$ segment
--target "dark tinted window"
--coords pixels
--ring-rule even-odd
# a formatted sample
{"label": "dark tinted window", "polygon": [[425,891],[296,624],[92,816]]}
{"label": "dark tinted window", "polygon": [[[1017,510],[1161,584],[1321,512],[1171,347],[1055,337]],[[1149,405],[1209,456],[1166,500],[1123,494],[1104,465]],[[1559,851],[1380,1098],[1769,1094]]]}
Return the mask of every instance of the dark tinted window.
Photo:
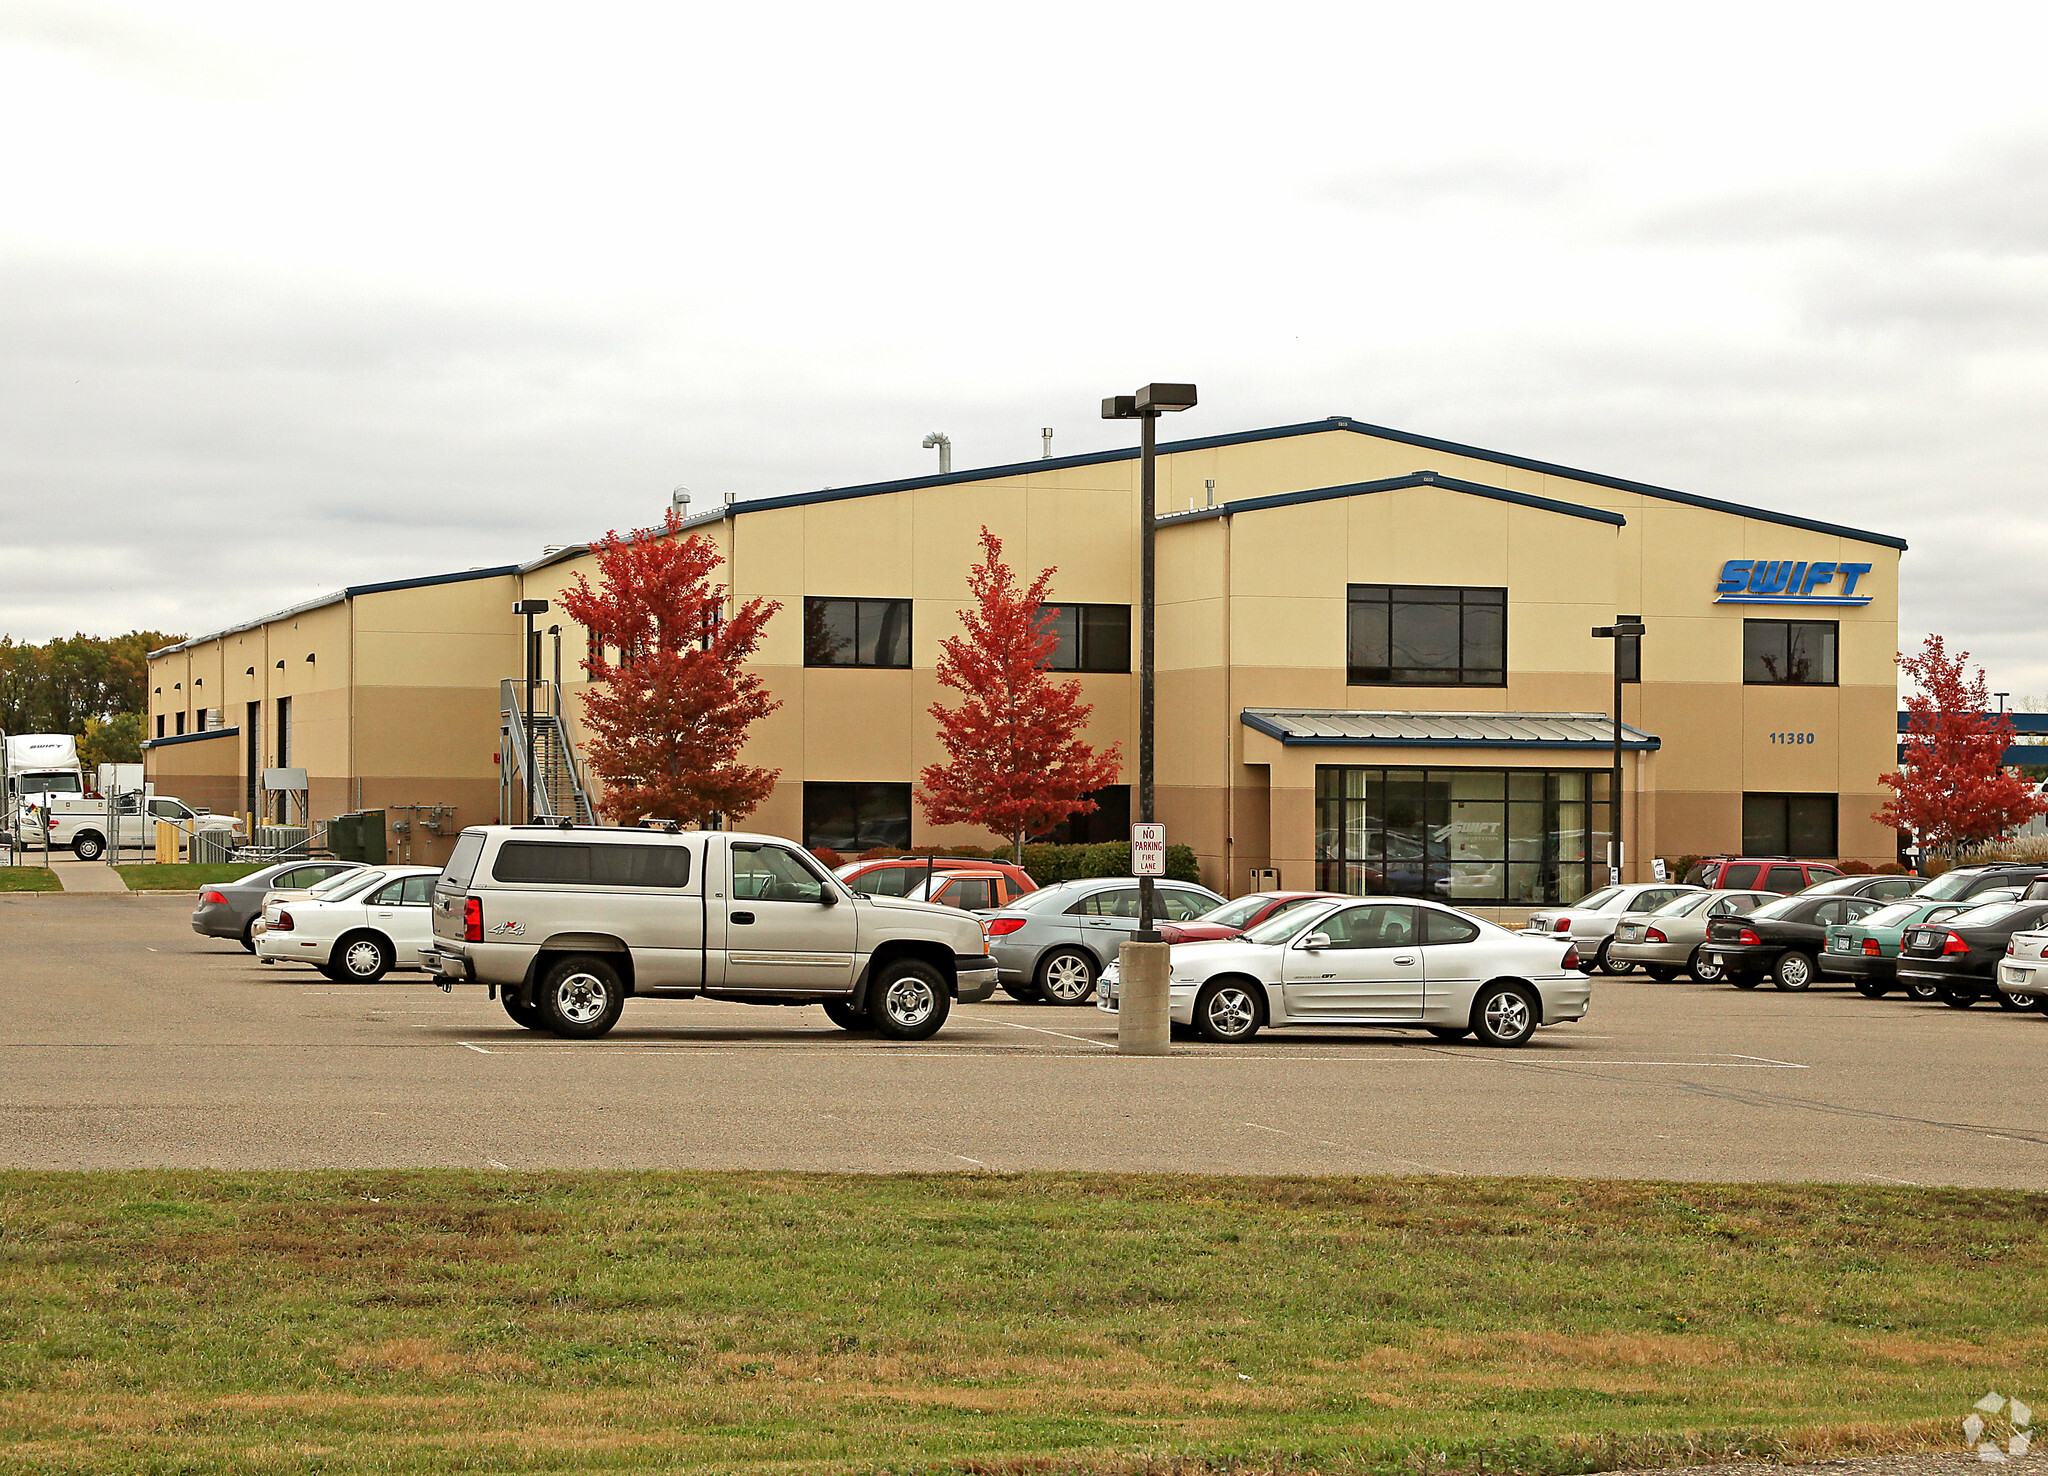
{"label": "dark tinted window", "polygon": [[1827,621],[1744,620],[1744,682],[1750,684],[1836,685],[1838,622]]}
{"label": "dark tinted window", "polygon": [[1424,942],[1434,945],[1466,943],[1479,937],[1480,929],[1472,922],[1447,913],[1430,910],[1424,912]]}
{"label": "dark tinted window", "polygon": [[1098,807],[1090,813],[1072,815],[1045,835],[1033,838],[1053,844],[1085,844],[1128,841],[1131,821],[1129,785],[1111,785],[1090,792],[1084,797]]}
{"label": "dark tinted window", "polygon": [[1049,603],[1041,608],[1053,616],[1051,628],[1058,642],[1048,664],[1052,670],[1065,671],[1126,673],[1131,669],[1131,614],[1129,605]]}
{"label": "dark tinted window", "polygon": [[[1743,796],[1743,846],[1750,854],[1831,857],[1837,853],[1837,796],[1833,794],[1785,794],[1751,793]],[[1797,890],[1805,884],[1803,877],[1784,890]],[[1814,873],[1813,881],[1834,872]],[[1774,890],[1782,889],[1774,882],[1765,884]]]}
{"label": "dark tinted window", "polygon": [[907,783],[873,783],[805,782],[803,786],[803,827],[805,848],[826,848],[844,854],[883,848],[894,850],[908,849],[911,838],[911,785]]}
{"label": "dark tinted window", "polygon": [[1755,889],[1758,885],[1763,868],[1754,864],[1729,866],[1722,869],[1718,883],[1719,887],[1726,889]]}
{"label": "dark tinted window", "polygon": [[1437,685],[1505,685],[1506,589],[1496,588],[1353,585],[1348,587],[1348,681],[1352,684]]}
{"label": "dark tinted window", "polygon": [[842,666],[904,668],[910,665],[911,602],[907,600],[812,598],[805,598],[805,665],[810,666]]}
{"label": "dark tinted window", "polygon": [[485,843],[485,836],[477,832],[464,832],[458,838],[442,874],[442,880],[454,889],[466,888],[472,880],[477,863]]}
{"label": "dark tinted window", "polygon": [[684,846],[596,845],[567,842],[508,841],[501,847],[492,869],[495,880],[517,883],[679,888],[688,883],[690,850]]}
{"label": "dark tinted window", "polygon": [[1079,900],[1067,909],[1069,915],[1094,916],[1137,917],[1139,908],[1138,888],[1134,886],[1126,888],[1114,888],[1096,892]]}
{"label": "dark tinted window", "polygon": [[1774,866],[1769,869],[1767,878],[1763,884],[1764,889],[1784,893],[1798,892],[1804,886],[1805,880],[1804,873],[1798,867]]}

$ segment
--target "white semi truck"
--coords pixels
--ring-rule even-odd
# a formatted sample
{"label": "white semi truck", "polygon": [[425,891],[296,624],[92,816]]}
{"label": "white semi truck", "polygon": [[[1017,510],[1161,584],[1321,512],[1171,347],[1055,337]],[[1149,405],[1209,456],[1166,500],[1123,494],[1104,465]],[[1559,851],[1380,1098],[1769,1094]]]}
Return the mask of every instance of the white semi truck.
{"label": "white semi truck", "polygon": [[0,736],[0,782],[4,782],[6,813],[16,813],[23,803],[42,795],[77,799],[89,790],[80,765],[75,738],[67,734],[13,734]]}

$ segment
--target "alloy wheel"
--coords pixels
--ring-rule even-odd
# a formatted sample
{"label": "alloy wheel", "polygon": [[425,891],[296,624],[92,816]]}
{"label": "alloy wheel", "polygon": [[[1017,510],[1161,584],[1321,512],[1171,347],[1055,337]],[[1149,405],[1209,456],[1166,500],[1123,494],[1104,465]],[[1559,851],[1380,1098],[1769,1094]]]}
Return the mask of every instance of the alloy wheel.
{"label": "alloy wheel", "polygon": [[1068,953],[1057,956],[1046,965],[1044,972],[1044,990],[1048,995],[1062,1003],[1075,1003],[1085,998],[1093,983],[1088,966],[1085,961],[1075,954]]}
{"label": "alloy wheel", "polygon": [[1531,1013],[1527,999],[1518,993],[1503,990],[1487,1001],[1484,1011],[1484,1018],[1489,1034],[1498,1039],[1513,1039],[1527,1032],[1531,1027]]}
{"label": "alloy wheel", "polygon": [[1254,1024],[1257,1018],[1257,1006],[1245,989],[1231,985],[1217,990],[1209,999],[1204,1013],[1206,1021],[1218,1036],[1232,1038],[1245,1034]]}

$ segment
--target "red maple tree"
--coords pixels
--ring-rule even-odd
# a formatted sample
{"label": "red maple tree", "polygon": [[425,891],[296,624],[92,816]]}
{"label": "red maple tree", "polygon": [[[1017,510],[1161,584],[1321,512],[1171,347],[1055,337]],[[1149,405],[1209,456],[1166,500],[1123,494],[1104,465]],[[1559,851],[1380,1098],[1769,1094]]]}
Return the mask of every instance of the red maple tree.
{"label": "red maple tree", "polygon": [[2014,726],[2005,715],[1989,713],[1987,685],[1982,669],[1967,677],[1968,652],[1947,655],[1942,637],[1929,634],[1917,656],[1898,655],[1898,666],[1914,678],[1918,690],[1905,700],[1910,715],[1901,769],[1878,778],[1896,795],[1871,817],[1877,822],[1913,834],[1924,849],[1949,853],[1994,839],[2048,809],[2029,781],[2003,769],[2003,755],[2014,739]]}
{"label": "red maple tree", "polygon": [[967,582],[975,604],[961,612],[966,634],[941,641],[936,679],[966,697],[956,709],[936,703],[929,708],[951,761],[921,770],[919,800],[931,824],[971,823],[1010,839],[1014,859],[1021,863],[1023,842],[1073,816],[1097,809],[1088,792],[1115,781],[1120,771],[1120,745],[1099,750],[1077,738],[1093,708],[1080,700],[1080,682],[1054,680],[1046,668],[1057,644],[1052,613],[1043,606],[1055,568],[1046,567],[1028,587],[1020,587],[1002,557],[1002,542],[982,527],[983,561],[972,568]]}
{"label": "red maple tree", "polygon": [[780,772],[738,763],[749,725],[779,707],[760,677],[743,669],[780,602],[756,598],[723,619],[727,587],[710,582],[723,560],[712,541],[697,534],[680,537],[680,519],[672,511],[663,525],[622,535],[612,531],[592,545],[602,582],[594,591],[582,576],[560,595],[560,607],[588,631],[589,653],[581,664],[594,685],[584,698],[590,767],[605,784],[599,809],[615,823],[628,824],[644,816],[709,825],[717,815],[736,820],[754,810],[772,789]]}

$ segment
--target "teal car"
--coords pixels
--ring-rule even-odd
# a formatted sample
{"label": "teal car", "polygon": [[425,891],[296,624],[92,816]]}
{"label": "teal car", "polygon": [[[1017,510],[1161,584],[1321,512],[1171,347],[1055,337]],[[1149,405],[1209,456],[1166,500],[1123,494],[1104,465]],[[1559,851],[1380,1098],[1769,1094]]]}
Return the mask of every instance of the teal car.
{"label": "teal car", "polygon": [[[2018,896],[2018,889],[1994,889],[1962,901],[1925,902],[1909,898],[1889,905],[1852,923],[1829,927],[1821,966],[1824,973],[1849,977],[1857,991],[1868,998],[1881,998],[1898,985],[1896,974],[1902,932],[1919,923],[1938,923],[1986,902],[2012,900]],[[1919,1000],[1932,1000],[1939,996],[1935,984],[1906,985],[1907,996]]]}

